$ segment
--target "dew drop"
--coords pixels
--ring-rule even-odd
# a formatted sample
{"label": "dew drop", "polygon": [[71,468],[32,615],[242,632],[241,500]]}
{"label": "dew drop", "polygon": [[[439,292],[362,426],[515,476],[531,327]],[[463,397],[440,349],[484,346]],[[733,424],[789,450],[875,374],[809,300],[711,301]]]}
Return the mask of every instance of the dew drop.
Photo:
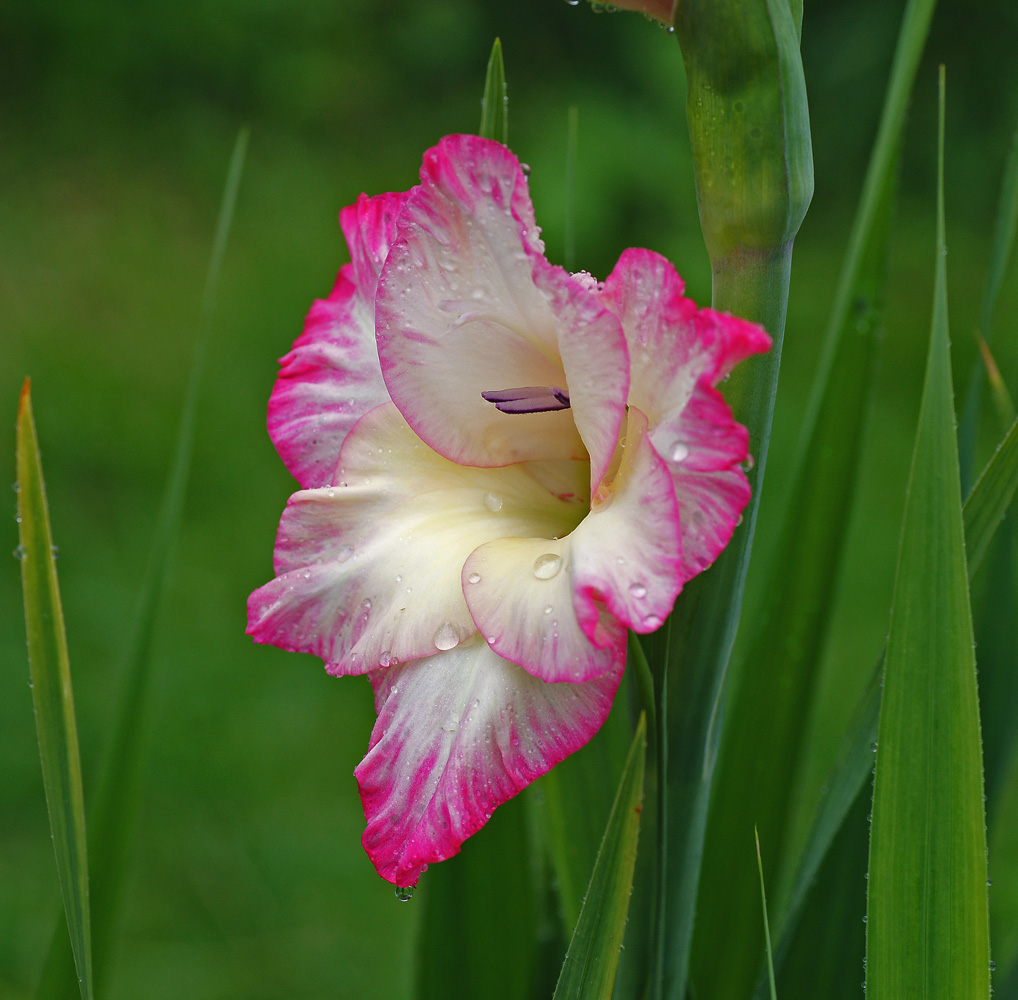
{"label": "dew drop", "polygon": [[481,577],[479,573],[474,572],[468,575],[468,583],[472,584],[476,584],[481,581]]}
{"label": "dew drop", "polygon": [[372,606],[372,602],[370,598],[366,598],[362,601],[361,605],[364,610],[369,610]]}
{"label": "dew drop", "polygon": [[455,624],[451,622],[445,622],[436,632],[433,639],[434,644],[437,649],[442,651],[451,649],[458,645],[460,641],[460,635],[459,630]]}
{"label": "dew drop", "polygon": [[565,2],[569,5],[574,7],[579,5],[580,1],[581,0],[565,0]]}
{"label": "dew drop", "polygon": [[680,441],[674,443],[671,448],[669,455],[671,462],[680,463],[686,460],[689,455],[689,447],[684,443]]}
{"label": "dew drop", "polygon": [[402,902],[407,902],[412,898],[414,890],[414,886],[401,887],[397,886],[395,889],[395,897]]}
{"label": "dew drop", "polygon": [[381,667],[390,667],[398,664],[398,659],[389,651],[383,651],[379,657],[379,663]]}
{"label": "dew drop", "polygon": [[562,568],[562,560],[559,555],[552,553],[546,553],[538,556],[533,565],[533,573],[536,578],[543,580],[547,580],[556,576]]}
{"label": "dew drop", "polygon": [[503,506],[503,499],[499,494],[492,492],[487,492],[484,497],[484,503],[488,510],[492,512],[499,512]]}
{"label": "dew drop", "polygon": [[638,582],[634,582],[629,587],[629,591],[632,596],[637,599],[643,599],[647,594],[647,590],[646,586]]}
{"label": "dew drop", "polygon": [[551,614],[553,610],[553,605],[546,605],[543,610],[543,614],[547,615]]}
{"label": "dew drop", "polygon": [[662,624],[662,620],[659,616],[651,614],[653,615],[648,615],[644,618],[642,623],[644,627],[651,630],[656,629]]}
{"label": "dew drop", "polygon": [[21,560],[25,558],[26,553],[23,545],[19,544],[13,551],[13,556],[17,559]]}
{"label": "dew drop", "polygon": [[336,557],[336,562],[344,562],[352,556],[353,552],[353,547],[349,545],[345,545],[338,550]]}

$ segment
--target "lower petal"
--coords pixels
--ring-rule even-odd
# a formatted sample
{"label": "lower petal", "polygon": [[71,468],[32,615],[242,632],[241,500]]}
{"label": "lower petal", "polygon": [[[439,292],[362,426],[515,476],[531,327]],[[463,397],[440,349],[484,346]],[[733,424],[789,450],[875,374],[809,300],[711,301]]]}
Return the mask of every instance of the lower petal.
{"label": "lower petal", "polygon": [[378,716],[367,755],[355,771],[367,821],[363,844],[381,877],[401,886],[414,885],[427,865],[457,854],[463,841],[485,824],[494,809],[590,740],[606,719],[621,676],[622,664],[596,680],[581,684],[547,684],[500,658],[478,637],[452,650],[371,674]]}
{"label": "lower petal", "polygon": [[680,517],[670,472],[647,438],[645,416],[631,406],[622,458],[613,481],[603,484],[593,508],[573,532],[563,538],[498,538],[472,552],[464,567],[466,601],[477,625],[497,653],[546,681],[584,681],[612,668],[625,654],[626,626],[642,633],[656,630],[670,611],[684,579]]}

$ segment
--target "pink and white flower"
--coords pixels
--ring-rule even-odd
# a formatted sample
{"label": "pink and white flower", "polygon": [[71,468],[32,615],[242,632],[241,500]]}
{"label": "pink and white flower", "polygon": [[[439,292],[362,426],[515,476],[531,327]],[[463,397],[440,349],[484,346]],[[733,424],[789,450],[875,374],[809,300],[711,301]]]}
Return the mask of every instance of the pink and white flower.
{"label": "pink and white flower", "polygon": [[499,805],[589,740],[607,716],[624,667],[627,629],[645,633],[660,626],[685,581],[711,564],[730,537],[750,493],[739,463],[747,459],[747,436],[714,387],[737,362],[771,344],[760,327],[695,306],[671,264],[650,250],[627,250],[603,285],[584,273],[572,275],[546,261],[523,171],[511,152],[496,142],[465,135],[448,137],[425,154],[420,184],[407,193],[362,197],[339,216],[352,255],[328,299],[314,303],[302,334],[284,359],[269,405],[269,434],[300,486],[282,514],[275,551],[275,579],[250,595],[248,632],[256,641],[319,655],[333,675],[368,674],[379,713],[367,755],[355,771],[367,819],[363,844],[381,876],[401,886],[414,885],[427,864],[453,856]]}

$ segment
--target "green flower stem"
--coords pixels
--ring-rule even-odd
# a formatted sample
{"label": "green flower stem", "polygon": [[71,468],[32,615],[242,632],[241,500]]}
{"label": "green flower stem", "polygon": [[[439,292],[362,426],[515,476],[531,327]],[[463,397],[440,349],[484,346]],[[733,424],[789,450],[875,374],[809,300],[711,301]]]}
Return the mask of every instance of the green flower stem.
{"label": "green flower stem", "polygon": [[792,245],[813,191],[812,157],[797,19],[788,0],[685,0],[675,8],[675,26],[685,64],[688,88],[687,113],[701,225],[712,267],[714,307],[762,324],[773,338],[772,351],[738,366],[724,390],[737,418],[749,428],[755,464],[748,474],[754,495],[731,542],[711,570],[690,582],[678,602],[669,627],[648,646],[658,686],[656,701],[661,713],[658,789],[659,843],[657,851],[659,898],[648,903],[657,915],[649,974],[649,997],[682,1000],[686,995],[694,917],[711,785],[719,740],[728,664],[737,628],[771,426],[787,303]]}

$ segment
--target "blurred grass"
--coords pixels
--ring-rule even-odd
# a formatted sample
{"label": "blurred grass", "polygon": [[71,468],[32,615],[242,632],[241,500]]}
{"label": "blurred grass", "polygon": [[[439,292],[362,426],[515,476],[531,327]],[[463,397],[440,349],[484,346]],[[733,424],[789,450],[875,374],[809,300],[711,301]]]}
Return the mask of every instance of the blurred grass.
{"label": "blurred grass", "polygon": [[[148,2],[123,10],[67,1],[5,8],[0,50],[0,395],[10,414],[1,475],[14,482],[12,423],[21,379],[32,374],[53,521],[73,663],[86,796],[94,794],[131,621],[183,398],[223,169],[240,123],[253,125],[249,160],[221,285],[178,567],[157,649],[153,691],[153,753],[144,782],[113,998],[406,997],[411,982],[410,945],[420,907],[398,904],[358,847],[363,820],[351,772],[365,750],[373,712],[367,682],[329,679],[316,660],[251,645],[244,634],[245,594],[269,578],[275,523],[293,486],[264,433],[264,412],[278,357],[287,350],[313,297],[326,293],[344,256],[335,213],[357,195],[412,185],[423,150],[445,132],[475,129],[484,65],[496,34],[503,42],[512,105],[514,149],[532,166],[531,187],[553,261],[563,256],[567,108],[577,104],[576,264],[603,277],[626,244],[650,246],[675,260],[697,299],[709,299],[709,274],[695,213],[675,42],[635,15],[604,16],[548,0],[500,4],[450,0],[246,5],[236,0],[167,8]],[[914,316],[930,302],[931,176],[926,144],[906,139],[905,168],[889,280],[887,339],[818,712],[812,721],[802,827],[885,631],[911,435],[918,407],[925,332]],[[796,246],[782,377],[758,537],[757,565],[764,565],[875,123],[900,6],[842,0],[806,9],[803,38],[816,158],[817,192]],[[932,66],[945,60],[953,79],[947,172],[954,376],[963,385],[973,359],[996,187],[1018,105],[1017,14],[1008,0],[979,7],[941,2],[908,133],[928,137],[935,108]],[[59,901],[34,740],[15,559],[0,586],[0,997],[32,995]],[[996,360],[1014,393],[1018,291],[1011,271],[997,312]],[[995,896],[1018,895],[1018,859],[1001,837],[994,860]],[[17,544],[10,492],[7,550]]]}

